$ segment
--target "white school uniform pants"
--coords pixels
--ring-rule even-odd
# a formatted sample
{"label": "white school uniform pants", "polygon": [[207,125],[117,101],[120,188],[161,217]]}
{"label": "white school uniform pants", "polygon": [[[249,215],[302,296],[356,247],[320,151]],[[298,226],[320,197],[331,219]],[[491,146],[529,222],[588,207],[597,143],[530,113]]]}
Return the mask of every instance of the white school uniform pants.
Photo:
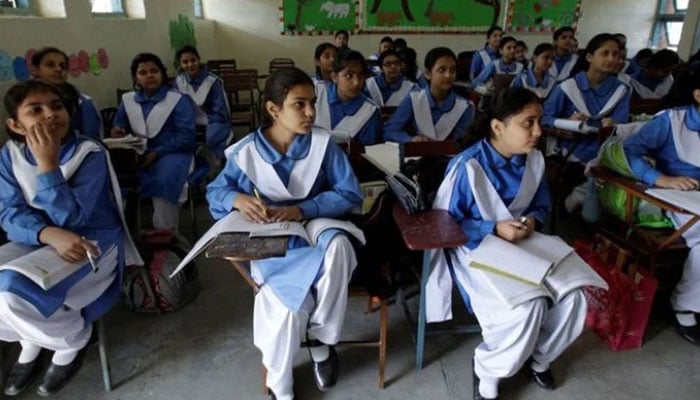
{"label": "white school uniform pants", "polygon": [[587,306],[582,290],[576,289],[557,302],[550,306],[545,298],[539,298],[525,302],[511,309],[497,298],[488,288],[489,286],[477,272],[470,273],[465,266],[455,265],[455,276],[470,298],[470,302],[481,327],[483,342],[479,344],[475,350],[475,372],[482,379],[496,380],[515,375],[530,357],[542,368],[546,368],[568,348],[580,335],[584,326]]}
{"label": "white school uniform pants", "polygon": [[266,385],[279,397],[293,394],[293,378],[292,374],[294,359],[307,335],[310,340],[315,339],[329,345],[335,345],[339,340],[346,311],[349,280],[357,263],[351,242],[345,235],[339,234],[332,239],[326,250],[320,275],[312,287],[299,310],[295,313],[288,309],[280,300],[269,286],[263,285],[255,297],[253,322],[255,346],[262,352],[263,364],[267,369],[267,378]]}
{"label": "white school uniform pants", "polygon": [[26,300],[10,292],[0,292],[0,341],[14,342],[19,341],[26,342],[53,351],[78,350],[83,348],[89,340],[92,330],[92,325],[83,320],[81,313],[82,309],[96,300],[111,284],[116,277],[116,265],[111,268],[103,265],[96,274],[91,272],[69,289],[63,305],[47,318],[42,315],[33,305]]}
{"label": "white school uniform pants", "polygon": [[153,210],[153,228],[157,230],[164,230],[173,229],[176,233],[179,229],[179,223],[180,209],[181,207],[187,199],[188,194],[189,184],[186,182],[180,194],[177,205],[165,198],[157,197],[152,198]]}
{"label": "white school uniform pants", "polygon": [[[683,271],[681,279],[674,289],[671,298],[671,304],[674,310],[681,311],[692,311],[700,314],[700,223],[695,223],[692,227],[685,232],[683,236],[690,251],[683,267]],[[678,228],[692,217],[687,214],[682,214],[674,213],[670,215]]]}

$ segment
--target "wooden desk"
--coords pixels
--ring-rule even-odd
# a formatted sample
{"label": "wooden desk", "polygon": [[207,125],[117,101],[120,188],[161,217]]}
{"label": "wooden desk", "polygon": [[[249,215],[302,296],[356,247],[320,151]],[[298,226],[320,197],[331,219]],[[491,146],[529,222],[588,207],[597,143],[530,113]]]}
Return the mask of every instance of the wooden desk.
{"label": "wooden desk", "polygon": [[401,288],[397,293],[407,320],[412,327],[416,327],[416,333],[413,337],[416,344],[416,370],[422,370],[425,339],[427,333],[432,334],[453,333],[457,332],[466,333],[476,333],[481,331],[478,325],[468,325],[446,330],[436,330],[426,331],[426,300],[425,287],[430,271],[430,251],[457,247],[466,244],[467,237],[452,216],[446,210],[431,210],[416,214],[409,215],[399,203],[393,205],[392,213],[406,247],[415,251],[423,251],[422,271],[419,283],[420,287],[419,312],[417,324],[407,307]]}

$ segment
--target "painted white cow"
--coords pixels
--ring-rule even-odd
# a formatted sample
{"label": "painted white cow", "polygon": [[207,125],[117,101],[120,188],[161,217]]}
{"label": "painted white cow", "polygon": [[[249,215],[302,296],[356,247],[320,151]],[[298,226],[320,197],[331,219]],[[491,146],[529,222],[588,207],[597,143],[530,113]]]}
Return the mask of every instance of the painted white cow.
{"label": "painted white cow", "polygon": [[328,13],[328,19],[335,18],[346,18],[350,11],[350,3],[335,3],[331,1],[327,1],[321,5],[320,10]]}

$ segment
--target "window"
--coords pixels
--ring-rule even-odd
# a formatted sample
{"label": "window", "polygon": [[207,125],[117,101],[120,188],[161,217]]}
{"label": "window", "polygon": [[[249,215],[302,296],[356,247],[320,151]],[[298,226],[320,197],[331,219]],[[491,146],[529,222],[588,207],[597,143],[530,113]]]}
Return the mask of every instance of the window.
{"label": "window", "polygon": [[122,0],[91,0],[92,4],[92,14],[113,15],[124,15],[124,9],[122,4]]}
{"label": "window", "polygon": [[31,13],[30,0],[0,0],[0,14],[21,15],[27,15]]}
{"label": "window", "polygon": [[676,51],[680,41],[684,18],[687,12],[689,0],[659,0],[658,6],[657,17],[650,42],[651,48],[668,48]]}
{"label": "window", "polygon": [[194,0],[194,16],[197,18],[203,18],[202,1],[203,0]]}

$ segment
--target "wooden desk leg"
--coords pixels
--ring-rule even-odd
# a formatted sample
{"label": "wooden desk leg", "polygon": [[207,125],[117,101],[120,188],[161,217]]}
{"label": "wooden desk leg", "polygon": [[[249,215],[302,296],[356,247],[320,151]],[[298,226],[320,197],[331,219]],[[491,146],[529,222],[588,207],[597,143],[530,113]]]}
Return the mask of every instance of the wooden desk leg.
{"label": "wooden desk leg", "polygon": [[428,279],[430,267],[430,250],[423,250],[423,261],[420,285],[420,295],[419,314],[417,331],[416,350],[416,370],[421,370],[423,365],[424,346],[426,330],[426,308],[425,287]]}

